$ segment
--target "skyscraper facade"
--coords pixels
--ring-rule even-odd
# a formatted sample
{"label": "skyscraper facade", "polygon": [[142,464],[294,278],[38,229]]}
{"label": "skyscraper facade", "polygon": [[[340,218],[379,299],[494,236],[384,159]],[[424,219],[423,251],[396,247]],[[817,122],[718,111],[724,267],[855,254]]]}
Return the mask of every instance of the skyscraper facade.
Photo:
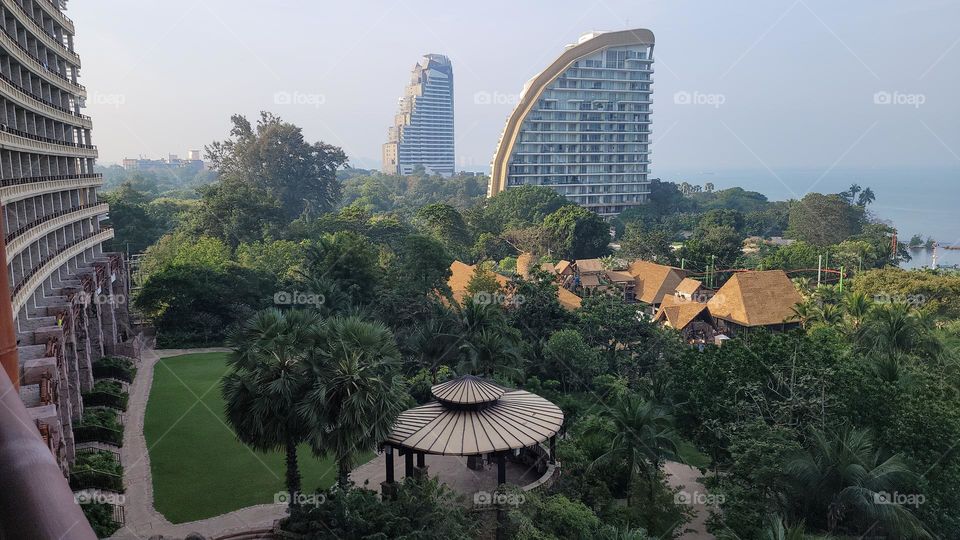
{"label": "skyscraper facade", "polygon": [[66,0],[1,0],[0,9],[4,23],[0,32],[0,201],[3,231],[0,235],[0,253],[6,258],[0,277],[6,283],[11,297],[0,299],[0,329],[13,347],[0,346],[0,362],[19,392],[36,427],[63,470],[67,470],[75,457],[74,427],[85,411],[83,394],[91,390],[94,383],[92,364],[105,355],[122,355],[129,328],[126,322],[127,279],[122,255],[105,251],[103,244],[113,238],[113,230],[101,224],[110,209],[98,199],[97,189],[102,185],[102,176],[93,172],[98,149],[91,142],[92,119],[80,113],[88,92],[78,81],[80,58],[74,50],[74,22],[63,13]]}
{"label": "skyscraper facade", "polygon": [[604,216],[612,216],[645,202],[649,193],[649,167],[654,36],[648,29],[586,34],[570,46],[550,65],[526,84],[518,104],[508,119],[494,158],[488,194],[492,196],[512,187],[526,185],[547,186],[571,200]]}
{"label": "skyscraper facade", "polygon": [[427,173],[448,176],[455,172],[454,135],[453,73],[451,62],[446,56],[427,53],[413,69],[411,80],[399,102],[399,110],[388,133],[388,140],[383,146],[383,172],[389,174],[409,174],[421,166]]}

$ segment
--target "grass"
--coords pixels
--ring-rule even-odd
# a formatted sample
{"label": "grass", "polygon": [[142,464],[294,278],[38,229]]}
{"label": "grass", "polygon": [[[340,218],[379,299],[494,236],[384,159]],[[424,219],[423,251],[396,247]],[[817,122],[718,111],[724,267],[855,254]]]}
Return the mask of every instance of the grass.
{"label": "grass", "polygon": [[[237,440],[224,418],[224,403],[220,393],[219,380],[227,372],[225,352],[187,355],[162,359],[154,366],[154,378],[145,416],[144,432],[151,462],[155,508],[174,524],[208,518],[252,505],[274,502],[274,493],[285,491],[283,453],[255,453]],[[330,460],[316,458],[304,447],[299,450],[299,462],[305,491],[329,487],[335,480],[335,468]]]}

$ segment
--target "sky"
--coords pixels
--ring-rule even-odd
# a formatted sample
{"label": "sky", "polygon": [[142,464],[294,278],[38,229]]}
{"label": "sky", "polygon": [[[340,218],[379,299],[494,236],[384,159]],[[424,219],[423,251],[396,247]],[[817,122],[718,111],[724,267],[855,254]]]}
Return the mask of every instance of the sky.
{"label": "sky", "polygon": [[254,116],[266,109],[302,127],[307,138],[342,146],[356,167],[379,167],[380,149],[413,66],[424,52],[450,56],[455,76],[456,152],[460,169],[487,172],[501,131],[524,83],[556,58],[567,44],[589,31],[649,28],[656,36],[654,84],[652,174],[659,170],[808,169],[960,168],[960,3],[956,0],[829,0],[685,1],[568,0],[459,2],[428,0],[318,2],[314,0],[70,0],[67,13],[77,24],[76,47],[82,58],[81,80],[90,94],[86,111],[94,120],[94,137],[103,164],[120,162],[124,157],[180,155],[228,136],[231,114]]}

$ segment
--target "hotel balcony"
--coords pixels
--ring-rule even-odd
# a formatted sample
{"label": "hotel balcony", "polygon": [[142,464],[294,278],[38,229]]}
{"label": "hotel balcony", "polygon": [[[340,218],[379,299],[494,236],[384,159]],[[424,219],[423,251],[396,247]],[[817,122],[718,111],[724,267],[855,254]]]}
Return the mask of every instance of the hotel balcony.
{"label": "hotel balcony", "polygon": [[60,10],[58,0],[36,0],[37,5],[67,31],[71,35],[75,35],[75,26],[73,21]]}
{"label": "hotel balcony", "polygon": [[61,41],[54,36],[48,33],[46,29],[38,22],[34,19],[33,15],[29,12],[15,0],[2,0],[2,3],[20,24],[32,31],[32,35],[42,41],[48,48],[52,49],[65,56],[78,67],[80,67],[80,56],[75,52],[71,50]]}
{"label": "hotel balcony", "polygon": [[14,289],[12,295],[13,313],[19,313],[43,282],[72,258],[113,238],[114,234],[113,229],[105,229],[75,240],[60,248],[59,252],[47,257],[34,267]]}
{"label": "hotel balcony", "polygon": [[46,100],[27,91],[17,84],[0,71],[0,92],[5,98],[18,105],[34,112],[65,123],[88,129],[92,129],[92,122],[89,116],[80,114]]}
{"label": "hotel balcony", "polygon": [[13,37],[4,30],[0,30],[0,46],[19,63],[53,85],[57,86],[63,90],[82,97],[86,97],[86,88],[82,85],[71,80],[65,75],[50,69],[43,61],[36,57]]}
{"label": "hotel balcony", "polygon": [[31,134],[11,128],[5,124],[0,124],[0,148],[16,151],[61,156],[88,158],[95,159],[98,155],[97,146],[56,140]]}
{"label": "hotel balcony", "polygon": [[97,173],[83,173],[85,174],[51,175],[0,180],[0,199],[5,205],[21,200],[48,193],[87,188],[98,187],[103,184],[102,175]]}
{"label": "hotel balcony", "polygon": [[49,214],[7,234],[6,239],[7,259],[6,263],[10,264],[19,253],[48,234],[57,230],[69,224],[82,220],[105,214],[109,211],[109,206],[105,203],[94,204],[75,207],[65,211]]}

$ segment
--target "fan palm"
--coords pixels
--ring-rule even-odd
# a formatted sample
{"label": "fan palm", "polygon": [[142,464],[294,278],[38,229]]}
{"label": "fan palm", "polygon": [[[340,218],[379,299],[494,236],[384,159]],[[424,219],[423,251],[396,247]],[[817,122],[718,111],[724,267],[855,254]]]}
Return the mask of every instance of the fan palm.
{"label": "fan palm", "polygon": [[521,359],[515,334],[506,330],[501,331],[496,329],[483,329],[467,338],[460,348],[463,358],[457,368],[459,372],[472,374],[486,377],[490,377],[497,373],[509,375],[516,375],[521,372],[519,366]]}
{"label": "fan palm", "polygon": [[[616,431],[609,440],[608,450],[595,460],[595,464],[603,462],[625,463],[628,471],[628,483],[632,486],[637,473],[647,474],[650,479],[651,498],[653,494],[654,475],[664,461],[671,460],[682,461],[679,455],[680,438],[674,427],[674,419],[663,408],[648,401],[635,394],[626,394],[611,407],[607,407],[601,412],[601,416],[610,421]],[[590,431],[605,430],[601,424],[596,424]],[[598,433],[587,433],[587,435],[595,435]]]}
{"label": "fan palm", "polygon": [[809,523],[817,524],[829,533],[842,532],[859,532],[875,523],[900,538],[924,538],[926,534],[916,517],[901,505],[885,503],[884,495],[909,485],[916,478],[898,454],[884,460],[875,447],[871,435],[865,430],[852,429],[833,434],[816,430],[812,433],[810,449],[787,464],[786,473],[790,488],[787,498]]}
{"label": "fan palm", "polygon": [[792,315],[787,320],[790,322],[799,322],[801,328],[806,329],[809,323],[815,316],[815,306],[808,300],[796,303],[791,309]]}
{"label": "fan palm", "polygon": [[337,463],[337,483],[344,489],[349,485],[349,474],[362,453],[374,450],[379,443],[386,439],[397,416],[405,407],[410,399],[397,368],[399,355],[392,332],[381,323],[365,321],[357,317],[331,319],[326,325],[323,342],[308,359],[312,373],[311,386],[300,406],[300,411],[310,422],[312,429],[309,440],[316,455],[330,455]]}
{"label": "fan palm", "polygon": [[227,421],[243,443],[258,451],[285,450],[286,485],[290,495],[290,507],[293,511],[297,505],[297,495],[301,490],[301,481],[296,454],[297,446],[306,440],[309,428],[297,414],[297,404],[306,389],[305,365],[306,352],[315,338],[320,324],[320,317],[314,312],[295,310],[283,312],[276,309],[267,309],[257,313],[228,339],[234,350],[227,359],[231,370],[221,381],[221,390],[224,397]]}

